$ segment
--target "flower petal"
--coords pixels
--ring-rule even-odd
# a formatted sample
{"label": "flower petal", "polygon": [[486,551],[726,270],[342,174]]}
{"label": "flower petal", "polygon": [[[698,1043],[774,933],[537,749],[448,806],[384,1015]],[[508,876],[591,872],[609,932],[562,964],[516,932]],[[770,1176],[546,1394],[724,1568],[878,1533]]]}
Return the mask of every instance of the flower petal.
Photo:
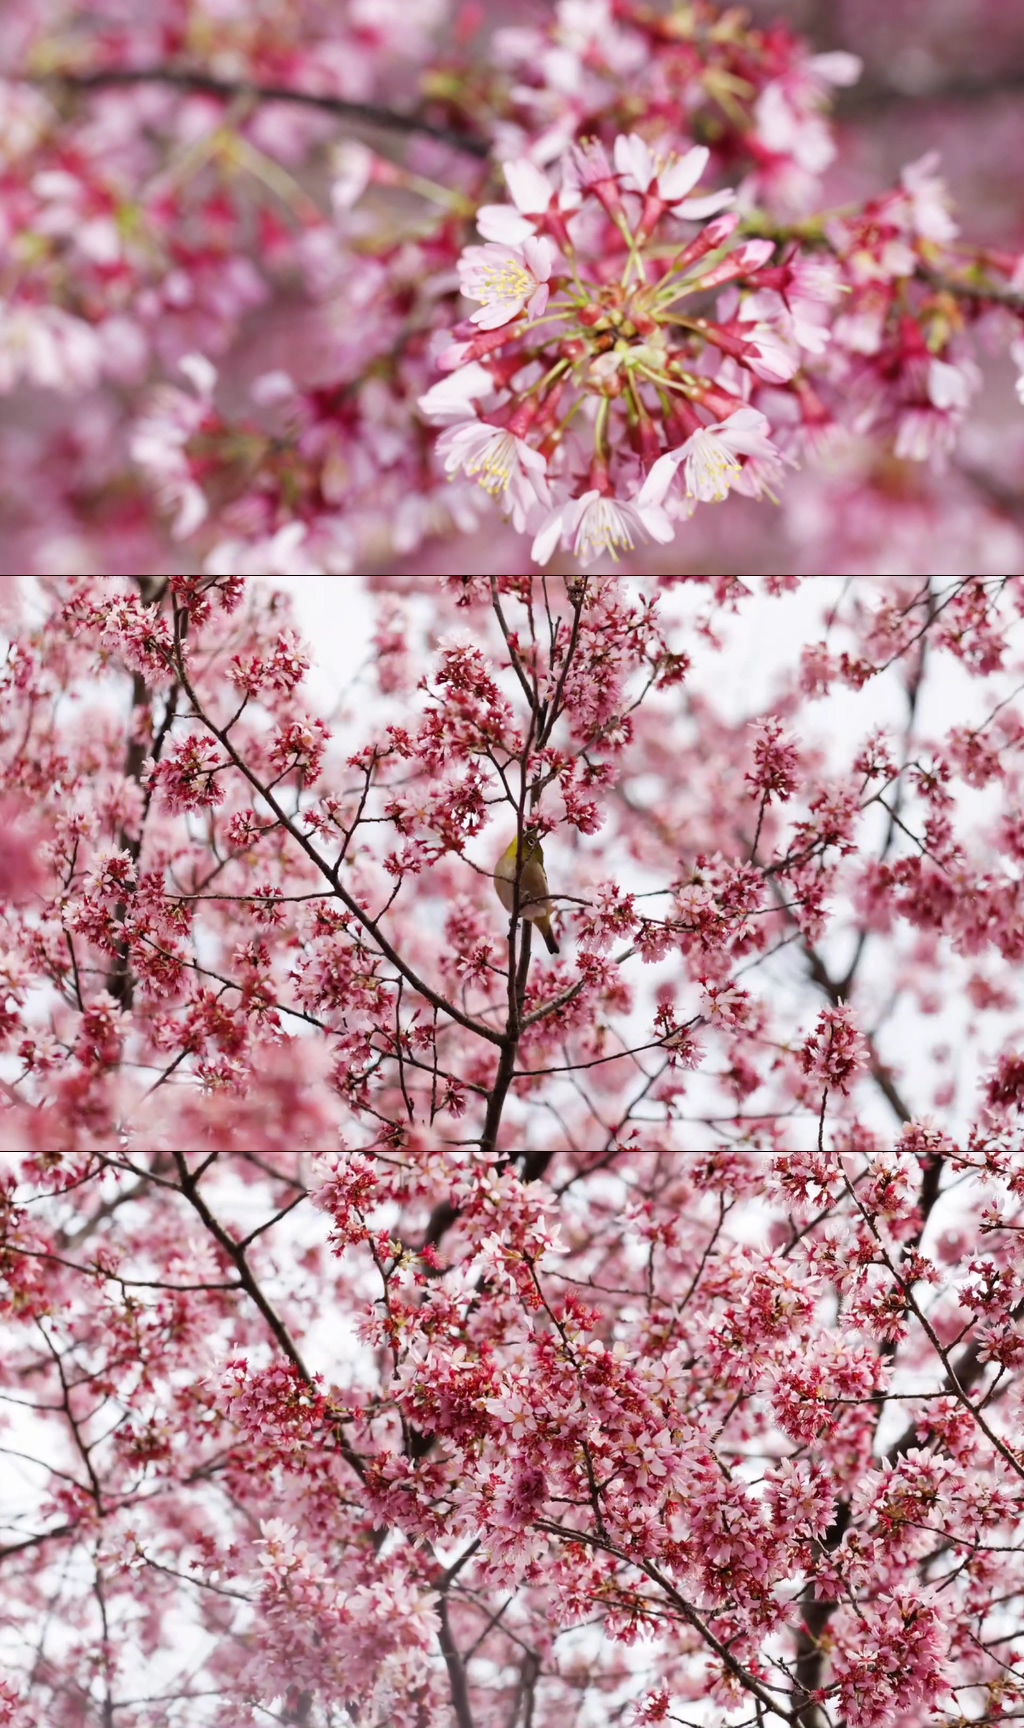
{"label": "flower petal", "polygon": [[673,159],[658,176],[658,190],[665,203],[673,204],[685,198],[702,177],[710,157],[710,150],[704,146],[694,146],[681,158]]}

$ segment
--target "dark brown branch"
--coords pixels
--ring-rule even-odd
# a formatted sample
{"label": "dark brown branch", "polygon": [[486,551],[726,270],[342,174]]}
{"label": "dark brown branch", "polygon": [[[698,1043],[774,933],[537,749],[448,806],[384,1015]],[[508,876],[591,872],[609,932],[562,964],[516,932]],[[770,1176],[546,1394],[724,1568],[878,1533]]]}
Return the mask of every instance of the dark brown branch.
{"label": "dark brown branch", "polygon": [[725,1668],[768,1713],[789,1722],[797,1721],[796,1714],[786,1710],[775,1700],[767,1686],[737,1660],[726,1643],[718,1639],[685,1596],[681,1594],[652,1561],[638,1561],[640,1569],[659,1585],[669,1601],[673,1603],[687,1622],[722,1662]]}
{"label": "dark brown branch", "polygon": [[[530,958],[532,927],[525,918],[521,925],[521,946],[513,987],[513,1004],[509,1019],[509,1028],[503,1043],[487,1110],[479,1148],[484,1151],[494,1151],[506,1098],[513,1078],[521,1028],[521,1020]],[[510,954],[514,955],[514,935],[509,936]]]}
{"label": "dark brown branch", "polygon": [[73,90],[85,92],[141,83],[159,83],[198,93],[213,95],[228,101],[249,97],[259,102],[277,101],[301,104],[349,120],[358,121],[401,133],[427,136],[464,153],[483,159],[489,155],[491,146],[485,139],[435,124],[414,113],[404,114],[377,105],[275,85],[265,85],[224,79],[202,72],[182,68],[153,66],[141,68],[109,68],[86,73],[61,72],[30,79],[32,83],[54,84]]}
{"label": "dark brown branch", "polygon": [[[151,743],[147,744],[141,718],[150,713],[153,694],[140,672],[136,670],[132,676],[132,702],[128,744],[124,769],[125,779],[140,785],[147,754],[158,762],[175,718],[177,686],[172,685],[167,695],[163,721]],[[135,981],[127,935],[122,933],[117,944],[113,965],[107,977],[106,990],[126,1010],[130,1010],[133,1004]],[[117,842],[118,850],[128,852],[134,867],[138,864],[148,814],[153,794],[153,786],[151,782],[145,791],[137,833],[132,834],[122,825]],[[159,607],[167,590],[168,578],[139,576],[135,578],[142,605],[146,607]],[[114,921],[123,930],[128,908],[127,900],[120,897],[115,906]]]}
{"label": "dark brown branch", "polygon": [[458,1728],[474,1728],[467,1681],[464,1664],[453,1639],[449,1620],[447,1598],[442,1592],[438,1600],[438,1608],[440,1624],[440,1645],[448,1671],[453,1707]]}
{"label": "dark brown branch", "polygon": [[[209,1233],[236,1268],[240,1284],[261,1314],[284,1356],[293,1366],[311,1393],[317,1395],[316,1383],[282,1320],[270,1303],[254,1275],[245,1254],[244,1245],[236,1241],[213,1214],[199,1190],[199,1177],[208,1165],[201,1165],[197,1171],[190,1170],[184,1154],[174,1150],[173,1157],[179,1174],[179,1191],[194,1210]],[[333,1422],[332,1430],[341,1455],[361,1481],[365,1475],[364,1465],[343,1434],[340,1423]]]}
{"label": "dark brown branch", "polygon": [[[94,1213],[75,1230],[57,1229],[54,1239],[60,1248],[73,1251],[86,1242],[104,1220],[114,1214],[121,1206],[134,1200],[147,1191],[151,1178],[148,1174],[142,1174],[132,1186],[99,1205]],[[154,1156],[154,1172],[157,1176],[165,1169],[170,1167],[170,1154],[155,1152]]]}
{"label": "dark brown branch", "polygon": [[[799,1703],[795,1718],[800,1728],[827,1728],[828,1716],[812,1695],[822,1689],[825,1664],[825,1639],[829,1622],[839,1605],[837,1601],[817,1598],[812,1579],[800,1597],[801,1622],[797,1629],[797,1651],[794,1675]],[[922,1163],[917,1227],[904,1249],[904,1256],[918,1247],[940,1194],[944,1161],[940,1155],[928,1154]],[[851,1504],[847,1498],[837,1501],[835,1515],[821,1542],[823,1557],[833,1554],[840,1545],[851,1521]],[[914,1422],[887,1456],[893,1465],[913,1445],[918,1443],[918,1429]],[[895,1355],[895,1345],[890,1349],[883,1347],[882,1358],[891,1362]],[[881,1395],[878,1400],[880,1409],[883,1402]]]}
{"label": "dark brown branch", "polygon": [[[300,828],[297,818],[290,818],[268,785],[261,781],[235,747],[224,728],[218,727],[206,713],[198,695],[191,683],[181,654],[179,642],[175,663],[180,681],[191,702],[194,715],[220,743],[231,761],[271,810],[282,828],[330,883],[334,892],[347,910],[369,934],[378,948],[416,992],[446,1016],[494,1045],[503,1045],[503,1035],[485,1024],[475,1021],[431,988],[399,954],[383,933],[379,925],[344,888],[338,878],[340,859],[332,869]],[[180,628],[185,614],[175,607],[176,631]]]}

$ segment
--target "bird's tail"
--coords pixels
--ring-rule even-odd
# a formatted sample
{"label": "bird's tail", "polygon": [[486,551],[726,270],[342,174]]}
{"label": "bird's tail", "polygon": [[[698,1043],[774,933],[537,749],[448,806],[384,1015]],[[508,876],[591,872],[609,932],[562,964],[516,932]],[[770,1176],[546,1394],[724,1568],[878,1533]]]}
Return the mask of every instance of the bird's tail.
{"label": "bird's tail", "polygon": [[535,921],[536,927],[542,936],[549,953],[557,955],[560,951],[559,946],[553,931],[549,914]]}

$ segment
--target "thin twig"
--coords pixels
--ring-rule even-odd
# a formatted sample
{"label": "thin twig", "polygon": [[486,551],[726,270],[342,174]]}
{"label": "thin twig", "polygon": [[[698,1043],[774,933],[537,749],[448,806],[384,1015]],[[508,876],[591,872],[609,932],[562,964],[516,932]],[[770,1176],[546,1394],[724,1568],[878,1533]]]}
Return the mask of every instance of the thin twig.
{"label": "thin twig", "polygon": [[33,77],[27,82],[57,85],[84,92],[140,83],[159,83],[198,93],[214,95],[229,101],[246,98],[262,101],[290,102],[315,108],[342,118],[359,121],[402,133],[428,136],[466,154],[485,160],[492,148],[487,140],[430,122],[415,113],[403,114],[378,105],[275,85],[265,85],[225,79],[203,72],[174,67],[151,66],[140,68],[108,68],[86,73],[60,72]]}

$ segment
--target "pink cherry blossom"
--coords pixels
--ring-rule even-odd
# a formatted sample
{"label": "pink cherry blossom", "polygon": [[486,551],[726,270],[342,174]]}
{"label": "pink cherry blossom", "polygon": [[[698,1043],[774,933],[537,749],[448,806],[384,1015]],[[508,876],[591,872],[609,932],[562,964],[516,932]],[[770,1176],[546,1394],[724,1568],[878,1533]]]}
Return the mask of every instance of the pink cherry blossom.
{"label": "pink cherry blossom", "polygon": [[19,306],[0,300],[0,393],[9,393],[22,379],[43,389],[67,392],[81,391],[94,384],[100,372],[100,347],[96,332],[91,324],[56,307]]}
{"label": "pink cherry blossom", "polygon": [[549,290],[547,286],[554,260],[554,250],[545,238],[524,240],[522,247],[511,247],[493,243],[467,249],[460,261],[460,285],[467,298],[483,301],[481,309],[472,315],[472,322],[485,331],[504,326],[524,310],[529,318],[539,317],[548,302]]}
{"label": "pink cherry blossom", "polygon": [[508,502],[516,527],[522,527],[530,513],[549,501],[545,459],[523,439],[515,437],[510,431],[477,420],[450,427],[438,441],[438,452],[444,459],[448,473],[462,471],[475,480],[495,499]]}
{"label": "pink cherry blossom", "polygon": [[658,458],[647,477],[640,495],[644,502],[661,503],[680,466],[684,468],[684,484],[687,495],[703,502],[722,501],[742,469],[737,457],[742,455],[771,461],[779,456],[768,435],[768,420],[755,409],[741,407],[725,421],[711,424],[695,432],[678,448]]}
{"label": "pink cherry blossom", "polygon": [[[353,685],[334,675],[321,707],[305,679],[325,653],[299,627],[311,586],[238,571],[31,578],[1,585],[0,836],[0,1373],[8,1467],[0,1721],[71,1728],[217,1728],[275,1720],[312,1728],[485,1728],[513,1723],[779,1720],[795,1728],[937,1728],[964,1713],[1020,1714],[1020,1413],[1024,1403],[1024,1054],[1019,1033],[1024,825],[1022,584],[996,577],[580,574],[578,562],[672,523],[656,506],[579,481],[579,440],[542,452],[525,409],[443,432],[457,497],[474,462],[501,495],[553,468],[549,566],[503,573],[488,529],[482,570],[316,583],[343,637],[364,626],[369,651]],[[495,860],[525,837],[542,848],[557,954],[494,895]],[[218,499],[209,470],[228,384],[199,359],[179,393],[203,417],[180,449]],[[318,559],[323,512],[235,538],[236,564],[264,543],[281,562]],[[774,425],[747,401],[700,437],[731,440],[743,474],[774,444]],[[920,353],[911,380],[957,407],[963,359],[953,343],[935,376]],[[295,414],[297,396],[259,353],[266,413]],[[725,398],[745,369],[729,355],[702,379]],[[334,430],[351,405],[330,397],[323,423]]]}
{"label": "pink cherry blossom", "polygon": [[615,164],[624,188],[646,194],[656,182],[658,197],[675,215],[689,219],[703,218],[717,213],[734,200],[735,193],[728,190],[693,199],[688,196],[705,172],[711,153],[705,146],[694,146],[681,157],[664,158],[653,154],[644,140],[634,133],[615,140]]}
{"label": "pink cherry blossom", "polygon": [[908,220],[915,234],[935,243],[944,244],[956,238],[959,229],[949,212],[949,199],[944,183],[936,171],[940,160],[938,152],[930,152],[916,162],[908,165],[901,172],[901,184],[909,200]]}
{"label": "pink cherry blossom", "polygon": [[[748,456],[713,527],[671,498],[677,550],[637,542],[619,553],[619,571],[659,575],[710,568],[1013,575],[1024,563],[1024,535],[1014,510],[1015,434],[1003,432],[1000,381],[1024,329],[1024,279],[1010,166],[1020,151],[999,97],[1021,50],[1018,13],[1003,0],[975,0],[972,30],[955,28],[948,3],[908,34],[878,0],[867,0],[830,36],[820,6],[760,2],[751,15],[716,0],[566,0],[525,13],[492,0],[348,0],[340,20],[291,0],[209,0],[198,36],[166,0],[116,18],[109,6],[71,52],[58,3],[13,0],[1,95],[0,390],[9,400],[2,467],[4,567],[54,576],[177,570],[321,575],[477,564],[527,567],[536,526],[527,493],[487,531],[488,499],[424,432],[484,414],[542,457],[551,510],[593,490],[633,508],[645,473],[702,427],[749,407],[765,416],[778,457]],[[218,390],[197,422],[165,392],[186,393],[178,363],[191,356],[218,369]],[[450,395],[434,389],[444,372],[476,367]],[[258,389],[264,373],[288,378],[287,396]],[[989,93],[993,126],[975,124]]]}
{"label": "pink cherry blossom", "polygon": [[[526,158],[503,163],[503,173],[513,202],[514,210],[505,205],[482,205],[477,213],[477,226],[484,239],[512,247],[520,247],[536,234],[536,218],[545,215],[556,196],[555,190],[548,179],[534,163]],[[559,198],[559,204],[564,204],[564,198]]]}
{"label": "pink cherry blossom", "polygon": [[139,421],[132,442],[132,459],[150,476],[163,506],[176,511],[172,532],[176,539],[186,539],[201,525],[208,513],[207,502],[185,453],[185,446],[209,414],[216,374],[211,364],[201,355],[187,355],[179,364],[179,368],[193,386],[194,394],[190,395],[174,387],[164,386],[154,393],[148,414]]}
{"label": "pink cherry blossom", "polygon": [[633,501],[620,500],[593,489],[556,506],[540,524],[533,541],[532,558],[539,564],[546,565],[559,541],[572,548],[574,554],[585,566],[606,551],[615,559],[647,538],[665,544],[673,538],[674,530],[659,501],[643,492]]}
{"label": "pink cherry blossom", "polygon": [[443,425],[464,420],[467,411],[477,402],[483,402],[492,397],[495,391],[494,379],[488,370],[477,361],[456,368],[436,383],[419,399],[418,406],[425,416],[436,423]]}

